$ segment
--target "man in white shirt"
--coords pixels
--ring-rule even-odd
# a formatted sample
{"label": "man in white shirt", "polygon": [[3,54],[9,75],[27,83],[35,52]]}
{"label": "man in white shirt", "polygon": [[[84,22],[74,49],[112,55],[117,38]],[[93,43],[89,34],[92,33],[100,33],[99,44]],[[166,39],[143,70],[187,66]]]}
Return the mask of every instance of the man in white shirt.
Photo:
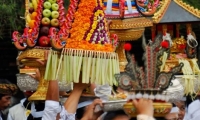
{"label": "man in white shirt", "polygon": [[16,85],[9,82],[8,80],[0,79],[0,120],[6,120],[6,116],[1,112],[4,110],[8,107],[9,107],[9,106],[11,102],[11,96],[16,93],[17,93],[17,87]]}
{"label": "man in white shirt", "polygon": [[61,106],[59,102],[59,96],[58,81],[56,80],[50,80],[48,89],[47,96],[45,103],[45,107],[44,112],[42,119],[43,120],[75,120],[75,115],[77,108],[79,100],[83,90],[88,86],[88,84],[76,83],[75,82],[74,87],[72,91],[72,92],[64,104],[64,106]]}
{"label": "man in white shirt", "polygon": [[29,91],[25,92],[24,95],[27,97],[23,99],[22,99],[19,104],[17,104],[9,109],[8,117],[7,120],[26,120],[32,118],[30,119],[34,118],[38,118],[36,119],[42,118],[44,108],[44,104],[43,101],[38,101],[36,102],[32,101],[28,101],[28,99],[27,98],[31,96],[34,92],[27,92]]}

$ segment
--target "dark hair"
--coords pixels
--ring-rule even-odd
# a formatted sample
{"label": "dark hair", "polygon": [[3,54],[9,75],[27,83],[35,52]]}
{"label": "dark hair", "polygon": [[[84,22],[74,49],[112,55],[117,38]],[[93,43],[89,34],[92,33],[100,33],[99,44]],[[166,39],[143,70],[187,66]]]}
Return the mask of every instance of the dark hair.
{"label": "dark hair", "polygon": [[7,95],[5,94],[0,94],[0,99],[3,99],[1,98]]}
{"label": "dark hair", "polygon": [[172,107],[176,107],[177,106],[173,103],[172,102]]}
{"label": "dark hair", "polygon": [[156,120],[165,120],[165,118],[163,117],[155,117]]}
{"label": "dark hair", "polygon": [[133,117],[129,120],[137,120],[137,118],[135,117]]}
{"label": "dark hair", "polygon": [[105,116],[103,120],[112,120],[119,116],[127,116],[127,114],[122,110],[118,110],[116,111],[108,112]]}
{"label": "dark hair", "polygon": [[[165,120],[165,118],[163,117],[155,117],[156,120]],[[129,120],[138,120],[136,119],[138,118],[134,117]]]}
{"label": "dark hair", "polygon": [[83,116],[85,109],[85,107],[81,107],[83,108],[78,108],[76,111],[76,119],[81,119]]}
{"label": "dark hair", "polygon": [[188,107],[193,101],[192,97],[190,96],[192,95],[187,95],[189,96],[186,96],[185,106]]}

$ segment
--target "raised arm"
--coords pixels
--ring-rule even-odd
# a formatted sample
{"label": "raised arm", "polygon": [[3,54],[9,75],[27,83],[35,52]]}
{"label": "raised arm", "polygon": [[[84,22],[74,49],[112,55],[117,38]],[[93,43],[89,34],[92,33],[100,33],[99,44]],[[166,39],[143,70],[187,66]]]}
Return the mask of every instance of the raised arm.
{"label": "raised arm", "polygon": [[84,89],[90,85],[87,84],[79,83],[75,83],[74,86],[73,90],[72,91],[72,92],[69,97],[66,101],[64,105],[65,108],[68,113],[70,113],[75,114],[77,109],[78,103],[81,95]]}
{"label": "raised arm", "polygon": [[60,114],[61,108],[61,107],[59,103],[59,95],[58,84],[57,80],[50,80],[49,83],[49,85],[46,98],[45,105],[44,113],[42,119],[43,120],[56,120],[56,118],[58,114],[59,112]]}
{"label": "raised arm", "polygon": [[[49,84],[46,96],[45,106],[44,113],[42,119],[43,120],[56,120],[58,114],[61,110],[61,107],[59,103],[59,90],[58,81],[56,80],[49,80]],[[44,54],[46,55],[45,58],[46,58],[44,62],[42,61],[37,61],[39,62],[43,65],[46,65],[46,61],[47,59],[48,53]]]}

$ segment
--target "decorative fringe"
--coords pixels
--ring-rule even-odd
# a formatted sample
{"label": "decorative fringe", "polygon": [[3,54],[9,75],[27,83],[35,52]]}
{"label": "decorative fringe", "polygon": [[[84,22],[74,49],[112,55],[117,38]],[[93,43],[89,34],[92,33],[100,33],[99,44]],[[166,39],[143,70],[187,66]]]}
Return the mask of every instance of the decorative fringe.
{"label": "decorative fringe", "polygon": [[47,66],[46,67],[44,79],[47,80],[57,80],[58,66],[59,59],[60,55],[60,53],[56,51],[50,50],[47,61]]}
{"label": "decorative fringe", "polygon": [[162,58],[162,64],[160,68],[160,72],[162,72],[164,69],[168,55],[167,51],[166,53],[165,51]]}
{"label": "decorative fringe", "polygon": [[195,89],[195,87],[194,80],[196,79],[195,76],[194,71],[193,73],[192,68],[189,62],[190,61],[188,61],[184,59],[179,59],[179,63],[183,63],[184,65],[182,68],[184,82],[183,86],[184,84],[184,91],[186,95],[191,95],[195,93],[196,93],[194,89]]}
{"label": "decorative fringe", "polygon": [[117,82],[114,76],[115,74],[120,73],[118,56],[116,53],[108,52],[91,51],[87,50],[67,49],[63,49],[59,60],[59,55],[53,51],[50,52],[48,60],[46,69],[45,78],[47,80],[52,80],[61,79],[62,81],[66,81],[66,83],[70,83],[73,82],[78,83],[81,78],[82,82],[83,83],[87,83],[104,84],[108,84],[110,85],[117,84]]}

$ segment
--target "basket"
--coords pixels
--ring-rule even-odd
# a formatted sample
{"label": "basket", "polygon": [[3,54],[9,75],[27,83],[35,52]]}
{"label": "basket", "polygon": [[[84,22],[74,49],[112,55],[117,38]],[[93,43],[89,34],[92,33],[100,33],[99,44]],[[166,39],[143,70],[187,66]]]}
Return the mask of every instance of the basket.
{"label": "basket", "polygon": [[108,28],[112,30],[115,29],[126,29],[141,28],[153,26],[153,24],[151,20],[149,19],[143,18],[145,17],[141,17],[139,18],[133,18],[117,19],[111,19],[112,22],[111,23],[109,27],[111,28]]}
{"label": "basket", "polygon": [[139,40],[137,39],[141,38],[142,35],[144,31],[144,28],[139,28],[141,29],[119,29],[113,30],[115,29],[110,29],[110,34],[117,34],[119,41],[126,41]]}
{"label": "basket", "polygon": [[59,91],[68,91],[72,90],[72,84],[70,83],[66,83],[62,81],[59,81],[58,83],[59,87]]}
{"label": "basket", "polygon": [[36,68],[37,67],[41,67],[41,64],[35,60],[26,59],[22,59],[20,62],[25,66]]}
{"label": "basket", "polygon": [[36,91],[37,87],[38,87],[39,81],[36,80],[29,75],[27,74],[19,74],[15,75],[17,76],[17,84],[20,90],[23,91]]}
{"label": "basket", "polygon": [[[23,91],[36,91],[39,83],[40,82],[36,80],[29,75],[27,74],[18,74],[16,75],[17,77],[17,84],[20,90]],[[69,91],[73,88],[71,88],[71,84],[68,84],[61,81],[60,80],[58,84],[59,86],[59,91]]]}

